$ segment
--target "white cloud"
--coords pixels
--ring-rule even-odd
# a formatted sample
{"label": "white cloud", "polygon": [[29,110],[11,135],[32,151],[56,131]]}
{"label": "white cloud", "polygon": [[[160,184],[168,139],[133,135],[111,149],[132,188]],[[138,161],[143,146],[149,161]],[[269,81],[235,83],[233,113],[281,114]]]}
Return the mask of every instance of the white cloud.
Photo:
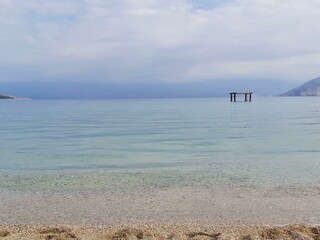
{"label": "white cloud", "polygon": [[[258,79],[262,76],[267,76],[272,79],[310,79],[313,77],[312,72],[316,72],[319,67],[320,58],[320,54],[312,54],[310,55],[306,55],[294,57],[273,59],[262,60],[244,61],[232,61],[216,62],[199,65],[194,66],[190,68],[187,75],[192,79],[208,79],[212,78],[221,79],[225,78],[225,73],[228,72],[228,75],[233,78],[237,78],[238,77],[242,79],[245,77],[252,79]],[[307,70],[307,72],[297,72],[294,70],[300,68]]]}
{"label": "white cloud", "polygon": [[[293,80],[304,80],[319,75],[320,53],[320,46],[317,41],[320,37],[320,16],[318,12],[320,1],[316,0],[244,0],[226,1],[221,5],[214,1],[206,8],[199,8],[195,1],[185,0],[92,0],[74,1],[33,0],[27,1],[11,0],[0,0],[0,69],[16,67],[18,72],[33,68],[32,74],[37,74],[37,68],[41,77],[65,79],[76,78],[94,81],[190,81],[208,79],[254,78]],[[21,74],[10,73],[6,78],[19,80]],[[26,78],[32,79],[33,75]]]}

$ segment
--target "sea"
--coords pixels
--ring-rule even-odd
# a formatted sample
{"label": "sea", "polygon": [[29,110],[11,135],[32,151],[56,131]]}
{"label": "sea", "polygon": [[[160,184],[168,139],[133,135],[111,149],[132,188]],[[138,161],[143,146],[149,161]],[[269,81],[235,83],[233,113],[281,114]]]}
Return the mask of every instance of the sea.
{"label": "sea", "polygon": [[245,187],[271,185],[283,186],[297,184],[320,184],[320,98],[308,97],[254,97],[252,102],[241,102],[231,103],[228,98],[186,99],[136,99],[100,100],[0,100],[0,188],[13,189],[46,189],[57,188],[84,189],[99,189],[110,185],[131,187],[166,186],[229,186],[235,185]]}

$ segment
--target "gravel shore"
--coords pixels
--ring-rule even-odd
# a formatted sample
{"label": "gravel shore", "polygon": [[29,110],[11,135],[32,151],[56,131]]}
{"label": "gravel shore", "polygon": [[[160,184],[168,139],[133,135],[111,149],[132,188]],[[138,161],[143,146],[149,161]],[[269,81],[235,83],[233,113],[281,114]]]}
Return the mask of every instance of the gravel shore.
{"label": "gravel shore", "polygon": [[0,227],[0,237],[7,240],[24,239],[66,240],[71,239],[96,240],[100,239],[109,240],[124,239],[132,240],[143,239],[147,240],[176,239],[187,240],[191,239],[198,240],[225,240],[229,239],[234,240],[274,239],[279,239],[284,240],[288,239],[303,240],[309,240],[320,239],[320,227],[315,226],[297,225],[291,225],[279,227],[234,227],[222,228],[175,225],[145,225],[143,226],[113,227],[105,228],[85,228],[66,226],[33,226],[15,227],[4,226]]}

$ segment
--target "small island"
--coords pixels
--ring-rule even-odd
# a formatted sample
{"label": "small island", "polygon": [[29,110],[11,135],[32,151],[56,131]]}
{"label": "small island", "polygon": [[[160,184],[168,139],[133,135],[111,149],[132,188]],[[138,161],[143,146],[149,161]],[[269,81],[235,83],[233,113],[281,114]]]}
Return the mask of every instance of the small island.
{"label": "small island", "polygon": [[15,97],[3,95],[0,94],[0,99],[15,99]]}
{"label": "small island", "polygon": [[30,98],[19,97],[11,96],[0,94],[0,100],[30,100]]}

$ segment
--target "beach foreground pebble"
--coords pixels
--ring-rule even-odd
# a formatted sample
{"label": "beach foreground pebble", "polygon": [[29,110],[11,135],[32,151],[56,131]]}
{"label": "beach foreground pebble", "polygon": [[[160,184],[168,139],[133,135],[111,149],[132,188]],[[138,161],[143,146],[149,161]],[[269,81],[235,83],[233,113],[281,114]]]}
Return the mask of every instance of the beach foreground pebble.
{"label": "beach foreground pebble", "polygon": [[315,226],[297,225],[293,225],[274,227],[256,227],[252,226],[246,227],[234,227],[224,228],[170,225],[166,226],[162,225],[155,225],[151,226],[141,226],[119,227],[93,228],[86,228],[66,226],[4,226],[0,227],[0,239],[9,240],[21,239],[58,240],[66,240],[70,239],[79,240],[81,239],[86,240],[136,240],[140,239],[151,240],[173,239],[190,240],[228,240],[226,239],[243,240],[272,239],[280,239],[311,240],[320,239],[320,227]]}

